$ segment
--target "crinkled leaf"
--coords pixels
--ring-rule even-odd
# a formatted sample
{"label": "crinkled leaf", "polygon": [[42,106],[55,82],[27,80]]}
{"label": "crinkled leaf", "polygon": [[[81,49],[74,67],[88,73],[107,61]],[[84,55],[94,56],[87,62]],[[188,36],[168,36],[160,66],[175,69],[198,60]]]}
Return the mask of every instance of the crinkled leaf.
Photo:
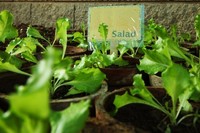
{"label": "crinkled leaf", "polygon": [[67,41],[67,31],[70,27],[70,24],[69,19],[65,18],[59,18],[58,20],[57,18],[56,25],[56,29],[55,38],[57,39],[61,39],[59,41],[62,45],[66,45]]}
{"label": "crinkled leaf", "polygon": [[145,31],[144,34],[144,41],[145,43],[144,44],[148,45],[152,44],[153,40],[153,36],[154,37],[152,33],[151,34],[151,30],[150,32],[147,28],[143,31]]}
{"label": "crinkled leaf", "polygon": [[59,43],[62,44],[63,48],[63,53],[62,57],[64,58],[65,52],[66,52],[67,44],[67,31],[70,27],[70,23],[69,19],[65,18],[60,18],[58,19],[57,19],[56,23],[56,27],[55,38],[56,40],[59,39]]}
{"label": "crinkled leaf", "polygon": [[84,48],[84,49],[88,48],[88,45],[86,39],[83,34],[84,33],[79,32],[75,32],[73,35],[74,39],[73,37],[73,41],[80,43],[78,45],[78,47]]}
{"label": "crinkled leaf", "polygon": [[74,74],[75,76],[75,78],[71,81],[67,82],[68,85],[72,85],[73,86],[78,90],[88,93],[93,93],[97,91],[97,90],[101,88],[100,87],[102,83],[102,82],[105,78],[106,77],[104,73],[103,73],[97,68],[86,68],[84,69],[76,70]]}
{"label": "crinkled leaf", "polygon": [[18,36],[18,32],[17,30],[13,25],[13,16],[9,11],[5,10],[4,10],[0,12],[0,42],[3,42],[4,44],[5,40],[6,39],[10,39],[14,38]]}
{"label": "crinkled leaf", "polygon": [[176,103],[180,95],[184,93],[185,90],[189,87],[190,81],[190,76],[188,71],[180,65],[176,64],[172,64],[171,66],[166,69],[167,70],[162,73],[162,77],[163,85],[169,95],[170,96],[171,96],[173,103],[173,104],[177,104]]}
{"label": "crinkled leaf", "polygon": [[100,35],[105,41],[107,39],[108,31],[108,25],[107,25],[103,23],[101,25],[100,23],[98,30],[100,34]]}
{"label": "crinkled leaf", "polygon": [[78,32],[75,32],[73,35],[74,38],[72,39],[77,42],[82,43],[85,41],[85,38],[82,33]]}
{"label": "crinkled leaf", "polygon": [[52,126],[51,133],[77,133],[81,131],[84,127],[86,121],[89,115],[89,111],[90,101],[88,100],[86,101],[81,101],[77,103],[71,103],[69,107],[66,109],[62,111],[58,112],[52,112],[50,119],[51,123],[51,128]]}
{"label": "crinkled leaf", "polygon": [[110,54],[104,54],[97,52],[95,54],[94,52],[91,56],[90,54],[90,59],[89,57],[91,64],[92,64],[97,67],[103,68],[108,66],[112,65],[117,57],[118,56],[114,53]]}
{"label": "crinkled leaf", "polygon": [[92,44],[93,48],[92,46],[93,51],[104,52],[106,53],[110,48],[110,42],[106,41],[102,42],[103,41],[97,41],[93,39],[92,42]]}
{"label": "crinkled leaf", "polygon": [[172,63],[171,58],[170,56],[167,48],[165,48],[158,51],[152,50],[144,50],[145,54],[144,58],[140,60],[140,65],[137,66],[139,70],[144,70],[146,73],[151,74],[156,74],[157,72],[161,72],[163,71]]}
{"label": "crinkled leaf", "polygon": [[114,62],[117,57],[115,53],[111,54],[103,54],[96,51],[91,54],[92,55],[82,57],[80,61],[78,62],[76,62],[76,68],[78,69],[86,67],[97,67],[101,68],[109,66],[114,63]]}

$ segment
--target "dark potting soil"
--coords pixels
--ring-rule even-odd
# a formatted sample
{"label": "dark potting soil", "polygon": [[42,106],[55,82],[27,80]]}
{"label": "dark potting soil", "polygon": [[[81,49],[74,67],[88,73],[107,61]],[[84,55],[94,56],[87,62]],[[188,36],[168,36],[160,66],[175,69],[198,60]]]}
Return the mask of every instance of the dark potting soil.
{"label": "dark potting soil", "polygon": [[[136,127],[136,132],[138,128],[139,129],[142,129],[146,131],[150,131],[152,133],[164,133],[166,128],[166,123],[169,123],[169,119],[167,119],[165,114],[158,110],[148,106],[139,104],[132,104],[128,105],[123,107],[124,108],[119,109],[118,113],[114,116],[114,118],[129,125]],[[192,120],[194,119],[187,119],[177,126],[171,128],[172,133],[200,133],[200,121],[197,121],[196,126],[196,127],[192,125],[193,121]]]}
{"label": "dark potting soil", "polygon": [[0,93],[9,94],[15,92],[16,92],[16,86],[20,85],[24,85],[26,83],[29,76],[24,75],[11,72],[3,72],[5,73],[0,73]]}
{"label": "dark potting soil", "polygon": [[[117,113],[114,116],[113,113],[109,113],[112,117],[119,121],[135,128],[137,133],[142,133],[146,132],[155,133],[164,133],[168,124],[170,123],[169,120],[164,113],[156,109],[146,105],[140,104],[129,104],[119,109]],[[194,127],[193,124],[194,117],[189,117],[180,123],[178,126],[170,127],[172,132],[173,133],[200,133],[200,119],[198,119]],[[154,96],[159,100],[162,105],[163,103],[163,106],[166,101],[169,101],[169,106],[171,105],[169,99],[170,101],[170,97],[166,95],[166,92],[162,89],[160,88],[148,87],[149,91],[151,91]],[[112,93],[114,94],[109,95],[104,102],[104,107],[106,112],[112,112],[116,108],[113,104],[114,99],[114,95],[112,95],[117,93]],[[194,110],[196,110],[200,109],[200,105],[197,103],[192,103]],[[120,91],[116,94],[121,95],[125,92],[124,91]]]}
{"label": "dark potting soil", "polygon": [[0,94],[0,110],[4,112],[8,110],[9,108],[9,104],[7,100],[3,97],[2,96],[1,98],[2,94]]}
{"label": "dark potting soil", "polygon": [[51,98],[54,99],[60,99],[73,98],[86,96],[89,94],[83,93],[85,92],[81,93],[67,96],[66,95],[71,87],[72,86],[63,86],[61,87],[56,90]]}

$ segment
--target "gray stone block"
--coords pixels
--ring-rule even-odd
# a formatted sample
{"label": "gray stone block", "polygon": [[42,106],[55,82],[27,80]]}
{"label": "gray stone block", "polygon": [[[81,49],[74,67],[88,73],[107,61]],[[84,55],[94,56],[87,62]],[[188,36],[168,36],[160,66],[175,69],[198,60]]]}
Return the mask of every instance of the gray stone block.
{"label": "gray stone block", "polygon": [[55,27],[56,20],[61,17],[65,17],[69,18],[72,22],[72,27],[73,29],[74,13],[74,4],[70,3],[32,3],[31,12],[31,23],[34,25],[41,25],[47,27]]}
{"label": "gray stone block", "polygon": [[188,4],[184,3],[171,3],[159,4],[155,4],[151,3],[153,4],[145,4],[145,19],[146,23],[149,19],[153,18],[156,22],[161,24],[168,28],[172,25],[175,24],[178,26],[179,32],[188,32],[193,34],[194,36],[194,17],[199,13],[200,9],[200,3],[192,3]]}
{"label": "gray stone block", "polygon": [[[76,3],[75,6],[75,15],[74,19],[75,21],[74,28],[76,29],[80,29],[81,24],[83,23],[87,26],[88,17],[88,13],[89,7],[102,6],[109,6],[116,5],[120,5],[123,3],[105,3],[107,2],[103,3],[99,2],[100,3],[95,3],[91,2],[93,3]],[[124,2],[123,4],[125,4]]]}
{"label": "gray stone block", "polygon": [[[173,24],[177,24],[178,26],[179,32],[188,32],[193,34],[194,36],[194,27],[193,25],[194,21],[194,17],[199,13],[200,9],[200,3],[144,3],[145,7],[145,24],[147,24],[148,20],[152,18],[153,19],[158,23],[163,25],[168,28]],[[89,7],[98,6],[118,5],[129,5],[142,4],[135,2],[137,3],[131,2],[133,3],[76,3],[75,6],[75,29],[79,29],[81,22],[84,22],[86,25],[87,23],[88,15],[88,11]]]}
{"label": "gray stone block", "polygon": [[30,11],[31,3],[25,3],[27,2],[23,3],[25,2],[19,3],[4,2],[0,2],[0,11],[4,10],[8,10],[9,11],[13,14],[14,18],[14,24],[19,25],[17,24],[25,23],[27,24],[31,22],[30,19]]}

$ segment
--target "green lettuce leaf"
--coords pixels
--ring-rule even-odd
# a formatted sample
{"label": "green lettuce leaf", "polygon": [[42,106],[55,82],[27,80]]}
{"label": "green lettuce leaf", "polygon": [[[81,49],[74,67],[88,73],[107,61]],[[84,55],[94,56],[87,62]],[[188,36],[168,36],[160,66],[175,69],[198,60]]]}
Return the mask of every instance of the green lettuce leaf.
{"label": "green lettuce leaf", "polygon": [[144,54],[144,58],[140,60],[140,65],[137,66],[139,70],[144,70],[146,73],[151,74],[156,74],[156,73],[164,71],[172,62],[171,57],[170,57],[168,49],[165,46],[165,48],[158,50],[144,50],[145,56]]}
{"label": "green lettuce leaf", "polygon": [[97,90],[101,88],[100,87],[102,83],[102,82],[105,78],[106,77],[104,73],[103,73],[97,68],[84,68],[86,69],[76,70],[76,72],[74,74],[75,76],[73,80],[66,83],[67,85],[71,85],[75,87],[76,89],[81,91],[84,92],[89,93],[93,93],[97,91]]}
{"label": "green lettuce leaf", "polygon": [[13,25],[13,16],[9,11],[5,10],[4,10],[0,12],[0,42],[3,42],[4,44],[5,40],[6,39],[10,39],[14,38],[18,36],[18,32],[17,30]]}
{"label": "green lettuce leaf", "polygon": [[63,53],[62,57],[63,59],[66,51],[67,45],[67,31],[70,27],[70,23],[69,19],[65,18],[59,18],[56,22],[56,26],[55,39],[58,40],[59,38],[59,43],[62,44],[63,48]]}
{"label": "green lettuce leaf", "polygon": [[50,119],[52,130],[51,128],[51,133],[77,133],[81,131],[81,130],[84,126],[87,119],[89,115],[89,111],[90,101],[88,100],[86,101],[82,101],[78,103],[71,103],[69,107],[66,109],[62,111],[58,112],[53,112],[51,115]]}

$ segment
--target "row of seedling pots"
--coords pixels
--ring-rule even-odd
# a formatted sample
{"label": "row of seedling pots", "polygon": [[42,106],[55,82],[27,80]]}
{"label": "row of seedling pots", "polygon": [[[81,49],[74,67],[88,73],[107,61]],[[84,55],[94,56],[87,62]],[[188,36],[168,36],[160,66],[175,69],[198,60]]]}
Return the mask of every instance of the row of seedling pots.
{"label": "row of seedling pots", "polygon": [[[26,30],[26,35],[20,36],[18,30],[12,25],[13,21],[13,15],[8,11],[5,10],[0,13],[0,21],[4,28],[0,37],[0,41],[3,46],[0,52],[0,90],[3,94],[0,98],[3,104],[1,104],[0,129],[1,132],[35,132],[36,130],[40,133],[49,132],[68,132],[72,133],[81,132],[110,132],[116,130],[116,132],[179,132],[179,127],[192,120],[193,124],[183,129],[185,131],[198,132],[200,126],[198,106],[192,106],[198,104],[200,91],[200,75],[199,56],[190,52],[185,48],[181,46],[183,38],[178,35],[174,29],[169,32],[162,26],[157,24],[151,20],[145,30],[145,35],[144,44],[135,48],[139,42],[134,40],[130,42],[120,41],[117,45],[117,49],[118,53],[110,53],[110,43],[107,39],[109,29],[105,23],[100,24],[98,29],[103,41],[92,40],[92,49],[88,50],[88,45],[85,28],[82,25],[82,31],[69,33],[70,25],[70,20],[66,18],[59,18],[56,22],[54,32],[54,37],[47,38],[35,28],[32,26],[27,26]],[[95,118],[101,124],[93,123],[95,131],[87,128],[87,123],[91,122],[89,118]],[[153,86],[152,77],[156,77],[157,86]],[[153,126],[141,126],[146,121]],[[19,121],[18,125],[13,124],[8,126],[9,122],[15,123]],[[198,44],[198,36],[195,44],[195,48]],[[77,45],[68,45],[74,41]],[[199,22],[197,15],[195,23]],[[196,33],[200,29],[196,28]]]}

